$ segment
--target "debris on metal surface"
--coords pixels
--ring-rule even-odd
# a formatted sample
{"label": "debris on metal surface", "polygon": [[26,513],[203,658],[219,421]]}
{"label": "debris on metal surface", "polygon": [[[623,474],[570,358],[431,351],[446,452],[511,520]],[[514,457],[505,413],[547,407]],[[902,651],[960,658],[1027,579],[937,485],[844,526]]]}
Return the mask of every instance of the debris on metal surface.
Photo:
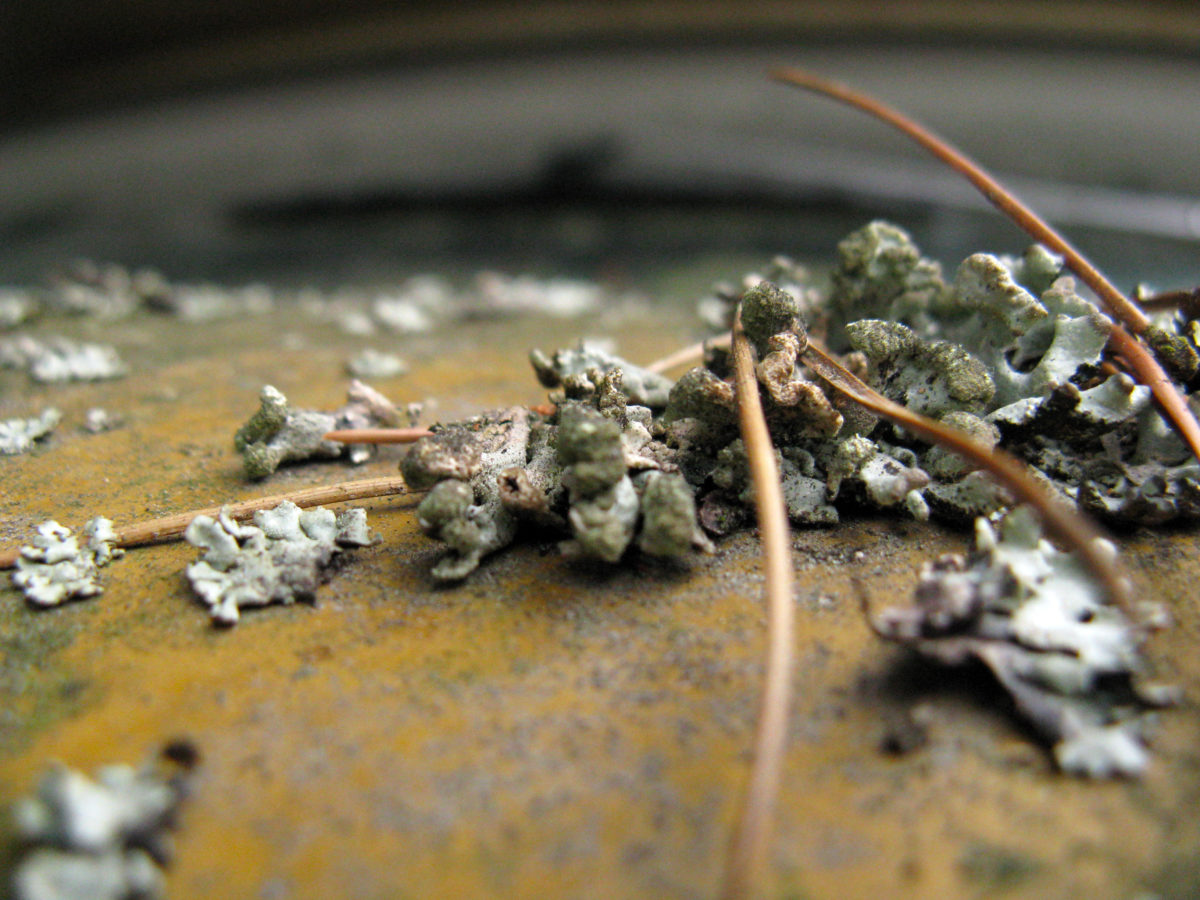
{"label": "debris on metal surface", "polygon": [[916,592],[916,605],[906,608],[890,608],[872,616],[872,626],[883,637],[910,647],[929,658],[954,667],[975,660],[985,665],[1012,696],[1017,708],[1052,745],[1055,759],[1062,771],[1097,778],[1141,775],[1146,767],[1145,730],[1149,710],[1175,699],[1170,691],[1144,686],[1143,635],[1116,606],[1109,605],[1076,559],[1045,542],[1030,509],[1021,506],[1003,518],[998,530],[986,518],[976,520],[976,549],[968,559],[952,553],[924,566]]}
{"label": "debris on metal surface", "polygon": [[345,405],[331,413],[293,407],[279,390],[268,384],[260,392],[260,409],[235,433],[234,446],[242,454],[245,473],[251,479],[265,478],[283,464],[314,459],[331,459],[345,457],[353,464],[362,463],[371,456],[369,445],[349,445],[324,439],[324,435],[335,430],[396,425],[401,415],[386,397],[357,379],[350,384]]}
{"label": "debris on metal surface", "polygon": [[17,418],[0,421],[0,455],[15,455],[26,452],[32,448],[37,441],[49,435],[61,420],[61,412],[53,407],[49,407],[37,416],[26,419]]}
{"label": "debris on metal surface", "polygon": [[14,584],[21,589],[30,603],[40,607],[56,606],[70,600],[94,597],[102,592],[98,570],[125,552],[116,547],[117,539],[110,520],[98,516],[86,524],[83,531],[87,543],[80,548],[78,539],[71,531],[53,520],[42,523],[30,544],[22,547],[12,576]]}
{"label": "debris on metal surface", "polygon": [[474,300],[471,310],[481,315],[543,314],[561,318],[571,318],[596,310],[606,297],[602,286],[592,282],[559,278],[541,279],[528,276],[510,276],[496,272],[480,272],[474,280]]}
{"label": "debris on metal surface", "polygon": [[519,409],[435,429],[435,433],[417,442],[402,463],[402,473],[413,490],[430,490],[418,509],[418,519],[424,532],[448,545],[450,552],[433,570],[434,578],[461,580],[478,566],[483,557],[512,543],[523,525],[569,537],[561,546],[566,554],[616,562],[635,541],[648,555],[681,558],[695,549],[708,550],[712,547],[699,527],[692,494],[674,461],[674,452],[651,434],[652,411],[625,394],[622,368],[615,364],[606,371],[596,367],[562,377],[564,392],[550,416]]}
{"label": "debris on metal surface", "polygon": [[14,804],[13,816],[16,833],[29,847],[12,875],[13,900],[151,900],[164,896],[163,867],[170,861],[172,850],[169,832],[174,826],[178,809],[187,792],[187,771],[195,762],[195,750],[183,742],[172,742],[164,752],[164,760],[136,768],[126,765],[101,766],[92,777],[58,763],[44,773],[35,792]]}
{"label": "debris on metal surface", "polygon": [[322,506],[304,511],[287,500],[273,509],[254,513],[254,525],[241,525],[224,512],[215,519],[202,515],[193,520],[185,532],[185,540],[204,551],[203,558],[189,565],[186,572],[192,587],[208,607],[215,623],[231,625],[238,621],[240,608],[313,599],[323,579],[323,571],[335,556],[347,548],[367,546],[375,542],[367,527],[365,509],[351,508],[337,515]]}

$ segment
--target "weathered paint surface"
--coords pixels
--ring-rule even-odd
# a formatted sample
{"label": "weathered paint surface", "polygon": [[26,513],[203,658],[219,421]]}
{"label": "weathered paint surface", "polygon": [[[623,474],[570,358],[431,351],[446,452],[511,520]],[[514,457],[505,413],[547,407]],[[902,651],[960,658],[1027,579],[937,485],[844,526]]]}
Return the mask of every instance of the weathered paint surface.
{"label": "weathered paint surface", "polygon": [[[426,573],[439,550],[415,528],[412,497],[366,502],[382,544],[349,555],[316,604],[249,611],[234,630],[213,630],[181,573],[197,552],[181,544],[135,550],[105,571],[105,595],[50,612],[29,610],[15,589],[0,590],[0,802],[26,791],[50,757],[86,769],[110,761],[137,761],[173,736],[190,735],[204,755],[194,795],[184,810],[169,886],[173,898],[712,897],[747,769],[765,641],[757,547],[749,534],[722,542],[718,554],[681,570],[636,558],[614,569],[569,566],[548,542],[503,552],[458,588],[436,587]],[[1200,716],[1193,705],[1164,714],[1150,774],[1142,783],[1091,784],[1058,776],[985,677],[926,668],[874,639],[865,625],[859,601],[894,602],[909,596],[921,560],[966,546],[967,536],[896,519],[872,519],[795,535],[798,587],[796,699],[774,853],[775,897],[1132,897],[1141,889],[1176,898],[1200,894]],[[131,367],[129,378],[104,384],[33,388],[17,373],[0,372],[0,415],[30,414],[51,401],[65,412],[56,435],[29,456],[0,459],[0,541],[10,546],[49,516],[75,528],[97,513],[118,523],[319,483],[393,472],[402,449],[389,448],[364,468],[320,464],[284,469],[262,484],[245,484],[231,434],[256,407],[260,385],[273,382],[299,405],[333,408],[343,400],[342,363],[362,342],[293,314],[280,313],[246,323],[185,326],[163,318],[138,318],[102,326]],[[399,352],[413,364],[409,375],[376,384],[399,402],[436,398],[434,417],[452,419],[481,408],[543,399],[523,360],[527,348],[564,346],[581,334],[614,334],[628,357],[645,361],[690,341],[687,312],[666,308],[622,312],[577,322],[477,322],[448,334],[367,342]],[[1179,624],[1152,644],[1163,679],[1200,694],[1197,530],[1127,534],[1121,539],[1140,587],[1172,608]],[[930,708],[929,743],[899,758],[880,751],[887,730],[918,702]],[[91,405],[125,417],[125,428],[94,436],[77,428]],[[101,326],[81,321],[72,327],[96,340]],[[462,353],[479,368],[463,373]]]}

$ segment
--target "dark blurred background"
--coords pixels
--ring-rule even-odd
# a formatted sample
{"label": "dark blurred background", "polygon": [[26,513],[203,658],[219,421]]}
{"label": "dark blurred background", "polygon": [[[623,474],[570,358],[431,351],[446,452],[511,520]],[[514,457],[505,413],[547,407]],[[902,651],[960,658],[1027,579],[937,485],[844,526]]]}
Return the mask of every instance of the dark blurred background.
{"label": "dark blurred background", "polygon": [[902,139],[861,116],[769,82],[764,70],[777,62],[804,65],[869,90],[925,121],[983,161],[1076,238],[1126,288],[1139,278],[1165,289],[1200,284],[1200,168],[1194,164],[1200,124],[1200,16],[1191,2],[719,2],[497,2],[423,3],[189,0],[7,0],[0,16],[0,282],[37,278],[47,267],[79,255],[165,269],[171,276],[327,282],[421,267],[503,265],[588,275],[724,253],[828,257],[838,236],[872,217],[893,217],[950,264],[974,249],[1018,250],[1026,241],[963,186]]}

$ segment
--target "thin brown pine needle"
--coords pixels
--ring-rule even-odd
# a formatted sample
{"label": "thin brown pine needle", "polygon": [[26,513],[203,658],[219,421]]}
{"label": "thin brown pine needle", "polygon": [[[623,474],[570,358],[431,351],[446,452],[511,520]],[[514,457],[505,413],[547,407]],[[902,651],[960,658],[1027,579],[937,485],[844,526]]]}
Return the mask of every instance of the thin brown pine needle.
{"label": "thin brown pine needle", "polygon": [[412,443],[433,433],[427,429],[421,428],[361,428],[359,429],[345,429],[332,431],[323,435],[323,440],[330,440],[348,444]]}
{"label": "thin brown pine needle", "polygon": [[730,845],[721,897],[725,900],[737,900],[754,895],[764,869],[771,837],[774,809],[777,802],[786,737],[794,635],[790,536],[774,451],[760,401],[751,346],[740,327],[740,316],[733,329],[732,351],[739,424],[749,463],[765,565],[768,614],[768,658],[757,729],[754,760],[739,822]]}
{"label": "thin brown pine needle", "polygon": [[1128,329],[1114,322],[1110,338],[1111,349],[1121,357],[1138,380],[1149,388],[1170,421],[1183,438],[1196,458],[1200,461],[1200,425],[1177,388],[1152,353],[1129,332],[1140,335],[1146,332],[1151,323],[1144,312],[1117,289],[1070,243],[973,160],[938,136],[901,113],[878,100],[841,84],[794,67],[780,67],[771,70],[771,76],[778,81],[828,97],[865,112],[897,129],[964,177],[982,193],[984,197],[1036,240],[1063,257],[1066,266],[1094,291],[1108,312]]}

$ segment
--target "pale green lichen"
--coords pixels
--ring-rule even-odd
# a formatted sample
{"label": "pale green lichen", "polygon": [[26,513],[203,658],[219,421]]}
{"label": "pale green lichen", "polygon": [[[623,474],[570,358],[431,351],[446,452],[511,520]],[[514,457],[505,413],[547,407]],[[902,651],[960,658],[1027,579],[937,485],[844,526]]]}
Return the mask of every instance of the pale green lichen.
{"label": "pale green lichen", "polygon": [[165,884],[161,866],[170,860],[168,832],[173,826],[176,812],[187,790],[183,774],[151,763],[137,769],[123,764],[101,767],[92,778],[56,763],[43,775],[34,794],[18,800],[13,809],[14,829],[28,847],[12,876],[13,900],[154,900],[163,896]]}
{"label": "pale green lichen", "polygon": [[1164,699],[1163,692],[1142,691],[1139,680],[1143,672],[1142,634],[1116,607],[1110,606],[1079,560],[1044,541],[1033,513],[1023,506],[1004,518],[999,531],[986,519],[976,520],[976,550],[969,559],[950,554],[925,567],[916,592],[916,607],[888,609],[873,618],[873,625],[882,636],[912,647],[925,656],[952,666],[974,659],[985,664],[1012,696],[1018,708],[1052,744],[1056,761],[1064,771],[1093,777],[1138,776],[1148,763],[1144,742],[1144,712]]}
{"label": "pale green lichen", "polygon": [[260,394],[260,407],[234,435],[234,447],[242,455],[245,474],[250,479],[262,479],[275,472],[280,465],[314,459],[332,459],[346,456],[354,464],[365,462],[371,452],[368,445],[343,443],[323,438],[330,431],[395,425],[400,415],[386,398],[362,382],[353,381],[347,393],[347,404],[330,413],[294,407],[280,391],[271,385],[264,386]]}
{"label": "pale green lichen", "polygon": [[425,533],[445,543],[449,552],[434,567],[431,574],[439,580],[459,581],[476,569],[484,557],[509,545],[516,537],[520,518],[503,502],[505,474],[526,464],[531,426],[527,409],[515,408],[499,414],[478,417],[465,423],[444,428],[416,443],[402,463],[402,473],[411,487],[431,489],[418,508],[418,522]]}
{"label": "pale green lichen", "polygon": [[851,346],[865,355],[871,363],[872,379],[886,396],[917,413],[936,418],[954,411],[979,412],[985,409],[995,393],[995,384],[986,366],[960,346],[946,341],[922,341],[911,328],[898,323],[872,319],[851,322],[846,329]]}
{"label": "pale green lichen", "polygon": [[26,419],[17,418],[0,421],[0,455],[17,455],[32,449],[36,442],[48,436],[61,421],[61,413],[57,408],[48,407],[37,416]]}
{"label": "pale green lichen", "polygon": [[18,335],[0,341],[0,367],[25,369],[33,380],[42,383],[59,383],[73,381],[96,381],[116,378],[124,375],[127,371],[115,348],[110,345],[82,342],[58,336],[36,339],[26,335]]}
{"label": "pale green lichen", "polygon": [[567,552],[615,562],[621,558],[634,536],[639,507],[637,495],[626,469],[620,425],[596,411],[575,402],[559,410],[558,459],[563,468],[562,481],[568,492],[569,506],[568,515],[573,541],[564,548]]}
{"label": "pale green lichen", "polygon": [[88,542],[82,547],[69,529],[52,520],[42,523],[30,544],[21,547],[12,579],[31,604],[41,607],[57,606],[70,600],[94,597],[102,592],[99,569],[124,553],[116,547],[117,537],[108,518],[98,517],[89,521],[83,529]]}
{"label": "pale green lichen", "polygon": [[669,378],[634,365],[606,351],[596,344],[582,341],[576,348],[558,351],[550,355],[534,349],[530,355],[530,361],[541,384],[548,388],[561,387],[570,376],[581,376],[594,369],[605,374],[619,368],[623,373],[622,390],[632,403],[658,409],[665,407],[673,383]]}
{"label": "pale green lichen", "polygon": [[373,540],[366,526],[365,510],[351,508],[337,515],[323,508],[303,510],[287,500],[272,509],[254,513],[254,525],[241,525],[223,511],[215,520],[207,516],[196,516],[183,535],[188,542],[205,551],[202,559],[187,566],[187,577],[198,596],[208,606],[214,622],[225,625],[236,624],[241,608],[314,599],[324,571],[334,556],[348,548],[369,545]]}

